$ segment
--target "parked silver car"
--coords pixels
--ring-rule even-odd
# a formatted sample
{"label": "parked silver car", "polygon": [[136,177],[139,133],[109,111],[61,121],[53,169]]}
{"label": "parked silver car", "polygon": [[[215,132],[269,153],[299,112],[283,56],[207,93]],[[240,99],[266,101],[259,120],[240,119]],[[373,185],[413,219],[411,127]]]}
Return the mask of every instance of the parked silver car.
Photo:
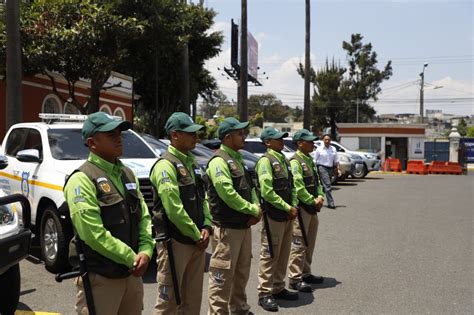
{"label": "parked silver car", "polygon": [[[337,142],[331,140],[331,145],[336,148],[337,152],[347,153],[351,155],[351,158],[358,160],[357,156],[361,158],[363,162],[363,169],[359,171],[354,174],[352,174],[354,178],[362,178],[366,176],[370,171],[376,171],[380,169],[380,165],[381,161],[377,154],[367,152],[353,151],[348,149]],[[314,141],[318,146],[323,145],[323,141],[321,140]]]}

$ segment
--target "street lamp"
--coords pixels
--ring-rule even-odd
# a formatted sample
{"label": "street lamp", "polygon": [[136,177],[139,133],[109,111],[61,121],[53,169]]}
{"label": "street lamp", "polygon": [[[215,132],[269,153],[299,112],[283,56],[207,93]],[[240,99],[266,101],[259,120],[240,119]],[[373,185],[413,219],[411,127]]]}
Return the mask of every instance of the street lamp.
{"label": "street lamp", "polygon": [[428,65],[428,63],[424,63],[422,72],[419,74],[421,78],[420,91],[420,118],[422,124],[424,121],[424,73],[425,69]]}

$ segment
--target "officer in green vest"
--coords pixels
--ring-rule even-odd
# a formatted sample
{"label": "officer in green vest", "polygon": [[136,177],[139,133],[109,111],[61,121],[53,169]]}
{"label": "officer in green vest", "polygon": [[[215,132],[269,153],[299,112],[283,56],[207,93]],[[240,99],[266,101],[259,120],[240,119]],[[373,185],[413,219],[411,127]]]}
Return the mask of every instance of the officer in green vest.
{"label": "officer in green vest", "polygon": [[[297,217],[296,198],[296,193],[293,186],[292,175],[289,162],[281,152],[284,148],[283,139],[289,135],[271,127],[266,127],[261,134],[261,139],[267,148],[267,152],[259,159],[256,166],[257,178],[266,222],[261,232],[261,248],[258,274],[259,284],[257,288],[260,306],[267,311],[278,311],[278,305],[275,299],[292,300],[298,299],[298,293],[289,291],[285,287],[285,277],[291,245],[292,235],[292,220]],[[307,285],[298,287],[299,291],[306,292],[311,291],[311,287]]]}
{"label": "officer in green vest", "polygon": [[291,288],[297,289],[305,283],[314,284],[322,283],[325,279],[320,276],[316,276],[311,273],[311,268],[312,258],[315,246],[319,222],[317,212],[319,212],[324,202],[324,191],[315,165],[311,154],[314,149],[314,140],[318,140],[308,129],[303,129],[296,132],[293,137],[293,141],[297,144],[298,150],[290,160],[293,180],[297,195],[299,208],[299,220],[295,220],[293,224],[293,239],[288,268],[289,283]]}
{"label": "officer in green vest", "polygon": [[[146,270],[154,248],[155,243],[151,234],[151,221],[147,206],[139,189],[139,184],[132,170],[122,164],[118,157],[122,155],[122,145],[121,132],[129,129],[131,125],[128,121],[118,121],[103,112],[97,112],[88,116],[83,125],[82,134],[84,141],[90,152],[89,159],[71,175],[65,184],[64,193],[68,205],[73,226],[78,236],[83,243],[83,252],[86,259],[95,307],[96,314],[141,314],[143,307],[143,288],[142,277]],[[78,314],[87,314],[87,307],[82,279],[78,277],[75,281],[77,292],[76,310]],[[76,251],[72,242],[71,252]]]}
{"label": "officer in green vest", "polygon": [[[205,126],[194,123],[190,116],[181,112],[176,112],[171,115],[165,124],[165,128],[171,143],[167,151],[163,153],[152,169],[150,178],[153,185],[154,193],[153,222],[158,238],[166,241],[157,243],[157,275],[158,291],[155,308],[157,314],[199,314],[202,298],[203,277],[205,266],[205,251],[208,245],[211,232],[211,217],[205,192],[205,186],[202,178],[203,172],[190,151],[195,148],[197,137],[196,132]],[[179,307],[176,302],[176,294],[180,295],[181,302]],[[177,283],[173,284],[173,268]],[[174,285],[179,289],[175,293]],[[173,255],[171,261],[169,255]]]}
{"label": "officer in green vest", "polygon": [[249,314],[249,307],[245,291],[249,276],[252,255],[251,250],[252,244],[251,231],[250,227],[258,222],[261,217],[261,211],[251,177],[238,150],[243,148],[246,135],[245,130],[248,126],[249,122],[240,122],[232,116],[223,120],[218,127],[218,137],[223,142],[208,164],[207,171],[209,178],[209,186],[208,191],[210,207],[214,225],[213,246],[213,251],[210,262],[209,273],[209,314]]}

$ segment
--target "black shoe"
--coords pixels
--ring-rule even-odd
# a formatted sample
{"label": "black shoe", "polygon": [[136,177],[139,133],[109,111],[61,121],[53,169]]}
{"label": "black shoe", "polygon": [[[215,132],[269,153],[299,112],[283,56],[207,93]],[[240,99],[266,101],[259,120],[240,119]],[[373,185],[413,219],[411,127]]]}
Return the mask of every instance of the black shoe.
{"label": "black shoe", "polygon": [[277,312],[278,310],[278,305],[275,300],[273,296],[269,295],[269,296],[260,297],[258,303],[264,310],[272,312]]}
{"label": "black shoe", "polygon": [[327,207],[331,209],[336,209],[336,206],[334,205],[328,205]]}
{"label": "black shoe", "polygon": [[300,281],[295,283],[290,284],[290,288],[298,291],[301,292],[309,293],[313,291],[313,290],[310,284],[309,284],[304,281]]}
{"label": "black shoe", "polygon": [[278,293],[274,294],[273,293],[273,297],[276,299],[289,300],[297,300],[298,298],[298,293],[294,292],[291,292],[286,289],[284,289]]}
{"label": "black shoe", "polygon": [[324,278],[321,276],[315,276],[311,274],[310,275],[303,277],[302,280],[307,283],[312,284],[320,284],[324,282]]}

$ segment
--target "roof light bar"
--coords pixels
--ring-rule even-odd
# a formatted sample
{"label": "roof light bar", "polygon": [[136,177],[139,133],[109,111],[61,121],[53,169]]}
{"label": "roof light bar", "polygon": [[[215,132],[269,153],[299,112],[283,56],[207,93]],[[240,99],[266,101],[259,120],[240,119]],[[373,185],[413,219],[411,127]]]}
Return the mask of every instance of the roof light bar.
{"label": "roof light bar", "polygon": [[[50,121],[56,120],[63,121],[85,121],[88,117],[88,115],[67,114],[46,113],[39,113],[39,118]],[[123,120],[122,117],[118,116],[110,116],[114,119],[117,120]]]}

